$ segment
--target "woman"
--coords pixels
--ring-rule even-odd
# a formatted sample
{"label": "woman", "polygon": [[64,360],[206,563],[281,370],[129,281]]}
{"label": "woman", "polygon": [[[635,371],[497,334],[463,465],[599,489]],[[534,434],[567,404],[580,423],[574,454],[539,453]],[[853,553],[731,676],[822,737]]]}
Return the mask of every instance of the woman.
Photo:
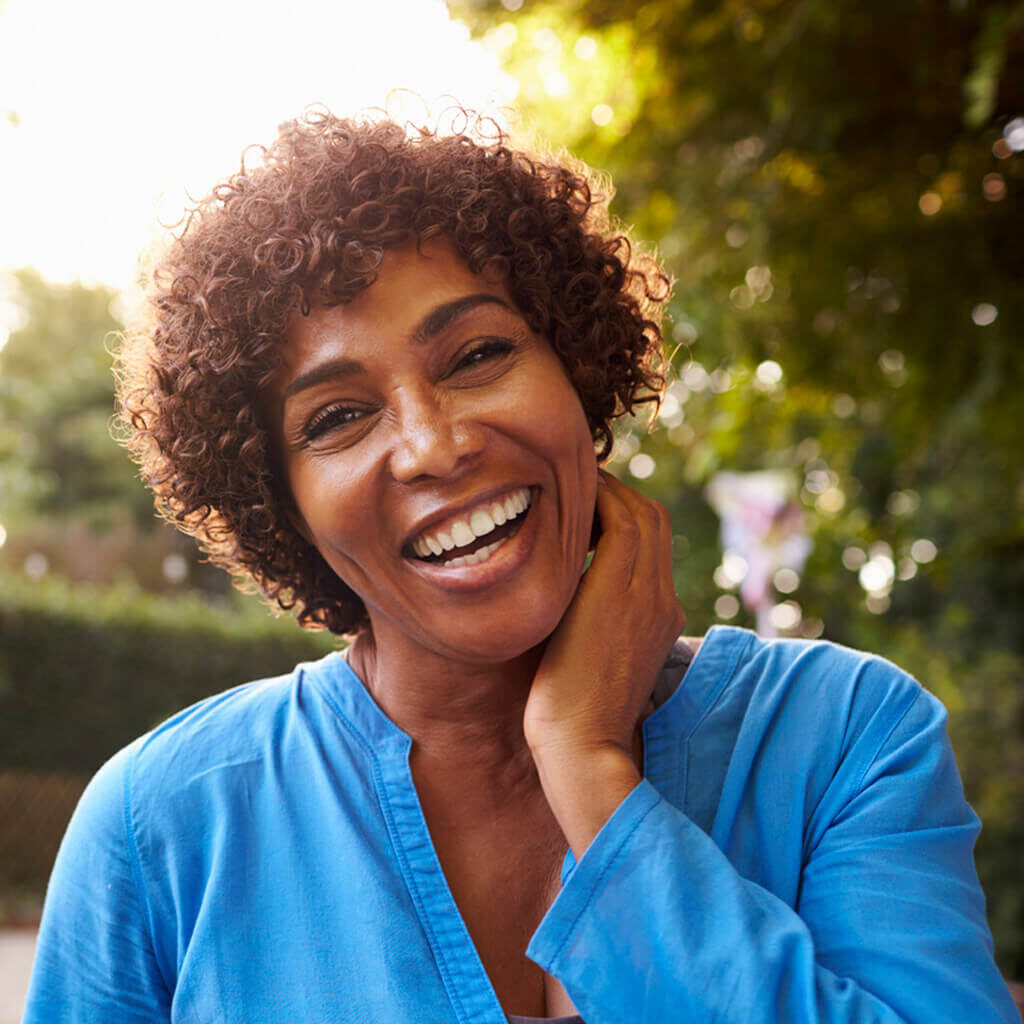
{"label": "woman", "polygon": [[459,1022],[581,1015],[584,1021],[1009,1021],[1017,1017],[996,971],[971,853],[978,822],[964,802],[938,704],[889,663],[822,643],[764,642],[743,630],[715,629],[704,641],[676,640],[685,620],[673,590],[667,513],[601,471],[614,417],[654,398],[661,383],[657,313],[668,289],[663,272],[614,231],[584,169],[530,160],[498,139],[486,144],[317,115],[286,125],[260,168],[242,169],[200,205],[155,272],[150,321],[121,352],[121,403],[131,445],[164,515],[198,537],[212,556],[301,620],[355,637],[347,652],[196,704],[116,755],[92,781],[65,838],[48,894],[26,1021]]}

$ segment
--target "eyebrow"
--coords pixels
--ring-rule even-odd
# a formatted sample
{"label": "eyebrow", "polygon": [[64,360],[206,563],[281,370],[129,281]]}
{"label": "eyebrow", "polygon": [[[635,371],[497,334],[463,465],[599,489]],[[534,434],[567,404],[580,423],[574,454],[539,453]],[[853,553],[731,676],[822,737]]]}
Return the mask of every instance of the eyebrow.
{"label": "eyebrow", "polygon": [[295,378],[285,389],[282,396],[282,405],[289,398],[298,392],[310,388],[330,379],[341,378],[358,374],[366,368],[360,361],[344,358],[338,358],[321,364]]}
{"label": "eyebrow", "polygon": [[[410,336],[415,344],[425,344],[448,327],[453,322],[473,309],[485,304],[496,304],[511,312],[515,312],[509,304],[498,296],[487,293],[473,293],[441,304],[432,310],[416,325]],[[282,403],[298,392],[332,379],[355,375],[365,370],[365,366],[357,360],[340,358],[325,362],[298,376],[287,385],[282,396]]]}
{"label": "eyebrow", "polygon": [[412,333],[413,341],[419,344],[425,343],[440,333],[458,318],[478,306],[489,303],[496,304],[512,312],[508,303],[496,295],[485,293],[473,293],[439,305],[420,321]]}

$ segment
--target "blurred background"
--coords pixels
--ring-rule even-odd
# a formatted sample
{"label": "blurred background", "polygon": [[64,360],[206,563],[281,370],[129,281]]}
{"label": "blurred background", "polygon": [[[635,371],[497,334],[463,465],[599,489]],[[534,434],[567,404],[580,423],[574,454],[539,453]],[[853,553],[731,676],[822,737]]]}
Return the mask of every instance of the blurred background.
{"label": "blurred background", "polygon": [[662,253],[677,281],[666,330],[674,376],[656,421],[623,426],[611,468],[672,510],[677,587],[694,634],[722,621],[781,635],[823,637],[885,654],[943,699],[967,794],[985,824],[976,852],[1002,971],[1024,978],[1024,628],[1024,468],[1021,333],[1024,322],[1024,3],[971,0],[608,0],[421,0],[279,5],[185,0],[172,9],[143,2],[0,1],[0,723],[0,922],[35,920],[56,845],[86,778],[120,746],[188,702],[327,650],[333,641],[274,618],[198,559],[194,545],[153,520],[149,498],[106,428],[112,409],[109,348],[139,295],[138,257],[195,197],[237,166],[243,146],[273,138],[276,123],[318,100],[339,114],[382,101],[394,86],[412,90],[388,101],[399,116],[423,117],[422,97],[450,94],[556,149],[567,148],[615,179],[617,216]]}

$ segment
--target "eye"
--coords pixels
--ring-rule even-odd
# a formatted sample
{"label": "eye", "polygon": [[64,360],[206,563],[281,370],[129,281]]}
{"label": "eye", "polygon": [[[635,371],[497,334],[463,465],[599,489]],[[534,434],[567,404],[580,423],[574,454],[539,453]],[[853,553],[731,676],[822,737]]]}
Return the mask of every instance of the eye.
{"label": "eye", "polygon": [[488,338],[474,344],[460,355],[451,371],[451,375],[480,366],[492,360],[497,360],[515,350],[515,344],[512,340],[503,338]]}
{"label": "eye", "polygon": [[350,425],[356,422],[366,415],[366,410],[353,406],[341,404],[336,404],[320,410],[311,417],[304,429],[304,435],[307,441],[313,441],[327,433]]}

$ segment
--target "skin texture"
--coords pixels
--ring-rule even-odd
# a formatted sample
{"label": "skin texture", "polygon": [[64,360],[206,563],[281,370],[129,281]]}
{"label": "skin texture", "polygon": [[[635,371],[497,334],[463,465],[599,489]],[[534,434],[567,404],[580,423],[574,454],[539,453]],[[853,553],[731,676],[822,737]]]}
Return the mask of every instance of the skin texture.
{"label": "skin texture", "polygon": [[[387,251],[378,281],[348,304],[314,309],[291,323],[286,358],[267,401],[293,502],[293,524],[365,603],[371,624],[352,647],[349,660],[383,710],[413,738],[411,770],[450,887],[504,1008],[510,1012],[538,1015],[572,1011],[561,986],[524,957],[525,945],[558,888],[558,866],[568,844],[578,858],[640,777],[638,735],[658,669],[685,620],[672,588],[669,521],[666,511],[599,470],[585,412],[548,340],[530,331],[502,284],[472,273],[443,241]],[[411,539],[481,502],[528,487],[533,501],[518,533],[479,565],[448,569],[413,557]],[[590,568],[584,573],[596,506],[602,529]]]}

